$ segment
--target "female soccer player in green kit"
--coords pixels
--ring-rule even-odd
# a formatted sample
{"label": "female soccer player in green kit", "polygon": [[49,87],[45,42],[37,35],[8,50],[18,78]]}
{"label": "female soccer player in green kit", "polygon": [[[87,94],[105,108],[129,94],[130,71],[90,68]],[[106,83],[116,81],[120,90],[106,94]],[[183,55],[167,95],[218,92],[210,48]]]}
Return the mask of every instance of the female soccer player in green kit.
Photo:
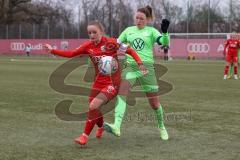
{"label": "female soccer player in green kit", "polygon": [[104,129],[108,132],[113,134],[116,136],[120,136],[120,129],[123,117],[125,112],[126,106],[126,98],[129,92],[129,90],[134,84],[137,80],[140,82],[143,92],[145,92],[151,107],[154,111],[156,115],[159,131],[160,129],[160,136],[162,140],[168,140],[169,137],[166,129],[164,125],[163,114],[163,109],[160,103],[158,95],[158,86],[155,73],[154,67],[153,46],[156,42],[160,45],[169,45],[169,36],[167,32],[169,25],[170,21],[163,19],[161,26],[162,34],[156,29],[146,25],[153,20],[153,15],[151,6],[146,6],[146,7],[138,9],[134,17],[135,21],[135,25],[127,28],[121,33],[118,39],[120,43],[126,43],[130,45],[139,55],[148,71],[148,74],[143,76],[139,71],[136,64],[131,57],[127,56],[126,63],[126,67],[123,71],[122,76],[122,80],[118,94],[117,99],[117,104],[115,108],[114,124],[104,123]]}

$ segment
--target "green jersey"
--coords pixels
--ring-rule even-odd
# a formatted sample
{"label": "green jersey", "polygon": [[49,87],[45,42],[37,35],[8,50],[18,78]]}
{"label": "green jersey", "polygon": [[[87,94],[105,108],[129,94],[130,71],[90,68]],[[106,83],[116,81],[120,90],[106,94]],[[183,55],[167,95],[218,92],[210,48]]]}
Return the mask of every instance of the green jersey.
{"label": "green jersey", "polygon": [[[156,29],[152,27],[148,26],[146,26],[142,29],[137,28],[136,26],[132,26],[125,29],[121,34],[118,39],[120,40],[120,42],[129,44],[138,54],[143,62],[154,64],[153,51],[153,46],[155,42],[160,41],[160,43],[164,45],[168,45],[169,41],[169,39],[168,34],[165,34],[161,35],[159,31]],[[131,63],[134,62],[134,59],[130,56],[127,55],[127,62]],[[160,39],[158,38],[161,37]]]}

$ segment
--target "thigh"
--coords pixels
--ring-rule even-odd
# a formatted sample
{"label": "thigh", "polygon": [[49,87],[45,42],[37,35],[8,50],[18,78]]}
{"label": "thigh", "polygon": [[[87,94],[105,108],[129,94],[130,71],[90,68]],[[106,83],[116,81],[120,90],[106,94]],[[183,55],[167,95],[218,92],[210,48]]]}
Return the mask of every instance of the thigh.
{"label": "thigh", "polygon": [[91,87],[90,93],[89,96],[89,101],[88,99],[89,103],[91,103],[92,100],[100,93],[102,88],[104,88],[102,86],[96,83],[94,83]]}
{"label": "thigh", "polygon": [[159,87],[158,85],[156,76],[154,67],[152,66],[150,67],[148,67],[148,72],[149,70],[148,74],[143,76],[139,78],[138,79],[144,92],[158,92]]}
{"label": "thigh", "polygon": [[107,101],[107,97],[102,92],[98,92],[100,93],[95,96],[97,97],[93,97],[89,105],[88,119],[91,120],[97,119],[98,118],[102,116],[102,114],[100,110],[100,107],[106,103]]}
{"label": "thigh", "polygon": [[235,63],[239,62],[238,61],[238,52],[234,52],[232,57],[232,61]]}
{"label": "thigh", "polygon": [[111,100],[117,95],[119,86],[115,86],[112,84],[97,84],[99,83],[95,84],[92,87],[89,98],[90,109],[96,109],[100,107],[101,105],[105,104],[109,101]]}
{"label": "thigh", "polygon": [[97,97],[100,93],[104,94],[110,101],[118,92],[119,88],[119,84],[111,84],[113,83],[106,84],[98,83],[94,83],[92,86],[89,97],[89,102],[91,102],[93,98]]}
{"label": "thigh", "polygon": [[229,52],[226,57],[226,62],[231,63],[232,61],[232,53]]}
{"label": "thigh", "polygon": [[130,64],[125,64],[122,71],[121,78],[122,76],[122,81],[126,80],[132,85],[136,82],[136,78],[138,77],[137,73],[138,74],[136,69],[132,66],[128,65]]}
{"label": "thigh", "polygon": [[106,85],[103,89],[102,87],[101,93],[106,97],[105,101],[106,99],[106,103],[114,98],[118,93],[119,86],[115,86],[111,84],[108,85]]}
{"label": "thigh", "polygon": [[121,81],[120,87],[118,93],[119,95],[123,95],[127,96],[132,86],[132,85],[129,81],[124,79],[124,80]]}
{"label": "thigh", "polygon": [[99,107],[107,103],[108,102],[108,98],[107,97],[104,93],[100,92],[98,92],[100,93],[95,96],[97,97],[93,97],[90,103],[90,107],[89,105],[90,110],[99,109]]}

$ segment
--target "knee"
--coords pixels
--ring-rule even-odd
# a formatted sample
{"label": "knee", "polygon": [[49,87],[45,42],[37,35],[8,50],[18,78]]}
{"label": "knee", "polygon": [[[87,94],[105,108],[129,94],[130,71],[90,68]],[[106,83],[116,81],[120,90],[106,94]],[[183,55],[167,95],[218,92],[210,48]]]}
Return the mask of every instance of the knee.
{"label": "knee", "polygon": [[129,92],[129,89],[127,88],[120,88],[118,92],[118,94],[123,96],[127,96]]}
{"label": "knee", "polygon": [[157,109],[160,105],[160,103],[158,99],[156,98],[149,98],[149,103],[152,109]]}
{"label": "knee", "polygon": [[160,103],[157,103],[153,102],[155,103],[150,103],[152,109],[158,109],[160,105]]}
{"label": "knee", "polygon": [[127,96],[130,90],[131,86],[131,84],[127,81],[126,80],[122,82],[119,89],[118,94],[121,95]]}
{"label": "knee", "polygon": [[129,94],[130,88],[131,87],[121,86],[119,89],[118,94],[123,96],[127,96]]}

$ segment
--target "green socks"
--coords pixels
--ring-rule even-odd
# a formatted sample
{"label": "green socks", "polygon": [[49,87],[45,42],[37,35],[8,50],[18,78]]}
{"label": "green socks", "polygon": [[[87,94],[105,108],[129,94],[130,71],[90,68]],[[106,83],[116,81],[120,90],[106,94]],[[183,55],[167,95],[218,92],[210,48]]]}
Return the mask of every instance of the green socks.
{"label": "green socks", "polygon": [[232,76],[233,74],[233,70],[234,66],[232,65],[231,64],[230,69],[229,75]]}
{"label": "green socks", "polygon": [[118,95],[117,98],[117,104],[115,108],[115,117],[114,126],[120,129],[121,125],[124,115],[126,108],[126,97],[121,95]]}
{"label": "green socks", "polygon": [[[124,115],[126,108],[126,97],[121,95],[118,95],[117,98],[117,104],[115,108],[114,126],[118,128],[119,129],[120,129]],[[158,109],[154,110],[154,111],[156,115],[158,126],[161,129],[165,127],[164,124],[163,109],[161,105],[160,105]]]}
{"label": "green socks", "polygon": [[163,109],[161,105],[160,105],[158,109],[154,110],[155,113],[157,118],[158,127],[162,129],[163,128],[165,127],[164,124]]}

